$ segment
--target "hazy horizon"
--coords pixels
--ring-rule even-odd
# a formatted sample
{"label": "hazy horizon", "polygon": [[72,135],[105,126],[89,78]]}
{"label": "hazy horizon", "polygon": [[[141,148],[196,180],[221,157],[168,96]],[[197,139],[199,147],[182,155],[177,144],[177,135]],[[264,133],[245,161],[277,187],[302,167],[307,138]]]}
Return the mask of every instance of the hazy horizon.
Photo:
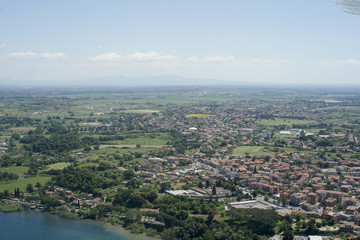
{"label": "hazy horizon", "polygon": [[249,84],[348,85],[358,85],[360,74],[360,33],[358,29],[360,22],[360,16],[348,14],[328,0],[315,1],[307,0],[294,2],[283,0],[267,1],[263,0],[243,1],[230,0],[221,2],[209,0],[170,2],[163,0],[147,1],[143,0],[125,1],[86,1],[82,0],[54,2],[42,0],[34,2],[5,0],[0,3],[0,80],[15,85],[27,84],[54,85],[80,85],[87,81],[91,85],[98,82],[91,83],[92,79],[113,79],[103,84],[124,84],[113,80],[119,78],[138,80],[135,85],[157,85],[155,78],[167,78],[175,83],[166,84],[166,79],[160,80],[167,85],[177,84],[176,79],[187,79],[195,85],[201,85],[208,80],[209,84]]}

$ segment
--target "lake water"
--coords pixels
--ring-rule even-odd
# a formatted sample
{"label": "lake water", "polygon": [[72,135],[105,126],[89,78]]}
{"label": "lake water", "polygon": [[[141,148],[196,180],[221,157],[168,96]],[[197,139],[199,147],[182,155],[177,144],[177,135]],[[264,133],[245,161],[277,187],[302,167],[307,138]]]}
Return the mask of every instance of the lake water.
{"label": "lake water", "polygon": [[114,240],[151,239],[144,236],[145,235],[132,235],[119,227],[117,227],[92,221],[72,220],[59,218],[60,217],[44,213],[40,213],[29,211],[25,211],[21,212],[4,214],[0,212],[0,239],[5,240],[86,240]]}

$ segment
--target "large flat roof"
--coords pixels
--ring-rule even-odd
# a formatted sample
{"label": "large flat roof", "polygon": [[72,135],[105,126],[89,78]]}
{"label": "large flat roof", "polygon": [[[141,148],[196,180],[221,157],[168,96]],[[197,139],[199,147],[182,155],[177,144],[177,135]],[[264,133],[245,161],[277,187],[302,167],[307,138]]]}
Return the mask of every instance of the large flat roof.
{"label": "large flat roof", "polygon": [[253,201],[248,201],[236,202],[230,203],[228,204],[230,208],[250,208],[267,209],[272,209],[277,208],[277,206],[267,202],[262,201],[252,200]]}

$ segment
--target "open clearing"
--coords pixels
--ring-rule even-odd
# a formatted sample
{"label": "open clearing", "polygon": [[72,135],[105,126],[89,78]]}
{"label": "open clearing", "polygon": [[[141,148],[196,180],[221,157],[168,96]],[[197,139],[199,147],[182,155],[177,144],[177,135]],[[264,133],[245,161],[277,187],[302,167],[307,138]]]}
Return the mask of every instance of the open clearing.
{"label": "open clearing", "polygon": [[[136,145],[128,144],[124,145],[100,145],[100,149],[107,148],[133,148],[131,149],[136,148]],[[141,148],[162,148],[165,146],[163,145],[141,145],[140,149]]]}
{"label": "open clearing", "polygon": [[27,132],[31,130],[36,130],[36,127],[16,127],[8,129],[15,132]]}
{"label": "open clearing", "polygon": [[43,175],[39,175],[35,177],[24,178],[13,182],[5,182],[0,183],[0,191],[3,192],[4,190],[8,190],[10,192],[15,192],[13,191],[17,188],[19,188],[21,192],[25,192],[28,184],[33,184],[31,185],[35,186],[37,182],[38,182],[43,185],[47,182],[52,178],[51,176]]}
{"label": "open clearing", "polygon": [[29,170],[29,167],[23,166],[14,166],[10,167],[0,168],[0,171],[3,172],[13,173],[19,175],[17,176],[22,177],[25,173],[26,172]]}
{"label": "open clearing", "polygon": [[217,115],[205,114],[189,114],[184,116],[188,118],[193,117],[208,117],[215,116]]}
{"label": "open clearing", "polygon": [[244,156],[248,154],[252,156],[255,156],[268,155],[272,157],[276,156],[275,155],[275,152],[270,151],[266,151],[264,146],[240,146],[242,147],[238,147],[233,150],[231,155],[239,155]]}
{"label": "open clearing", "polygon": [[46,170],[50,170],[52,169],[57,170],[61,170],[69,166],[70,165],[72,164],[70,163],[60,162],[62,163],[58,163],[52,164],[47,167],[50,167]]}
{"label": "open clearing", "polygon": [[125,139],[123,140],[114,140],[102,142],[103,144],[101,145],[123,145],[127,148],[127,145],[133,145],[140,144],[142,147],[147,146],[162,146],[167,145],[168,142],[171,137],[166,133],[160,133],[158,134],[145,134],[134,137],[133,135],[125,135]]}
{"label": "open clearing", "polygon": [[158,150],[158,148],[125,148],[107,147],[109,148],[104,148],[94,151],[94,154],[120,154],[133,153],[137,152],[138,153],[145,153],[151,151]]}
{"label": "open clearing", "polygon": [[272,119],[262,119],[257,121],[258,124],[260,125],[267,126],[271,126],[286,125],[290,127],[292,127],[293,124],[298,125],[315,124],[318,122],[311,120],[294,119],[286,118],[274,118]]}
{"label": "open clearing", "polygon": [[98,122],[84,122],[80,124],[83,124],[81,125],[88,126],[98,126],[102,124]]}
{"label": "open clearing", "polygon": [[145,114],[158,113],[161,111],[157,110],[144,109],[140,110],[125,110],[121,112],[128,113],[134,113]]}

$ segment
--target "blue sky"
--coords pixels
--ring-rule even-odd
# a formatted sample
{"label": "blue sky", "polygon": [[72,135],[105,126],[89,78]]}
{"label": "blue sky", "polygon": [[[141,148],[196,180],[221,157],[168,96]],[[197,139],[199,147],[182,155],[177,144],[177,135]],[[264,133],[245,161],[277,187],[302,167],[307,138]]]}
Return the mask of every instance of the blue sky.
{"label": "blue sky", "polygon": [[39,80],[44,82],[75,81],[80,79],[121,76],[172,75],[199,78],[210,78],[253,83],[306,83],[329,84],[337,83],[352,84],[360,84],[360,15],[347,14],[327,0],[206,0],[64,0],[60,1],[38,0],[34,1],[22,0],[0,0],[0,78],[9,78],[17,80]]}

